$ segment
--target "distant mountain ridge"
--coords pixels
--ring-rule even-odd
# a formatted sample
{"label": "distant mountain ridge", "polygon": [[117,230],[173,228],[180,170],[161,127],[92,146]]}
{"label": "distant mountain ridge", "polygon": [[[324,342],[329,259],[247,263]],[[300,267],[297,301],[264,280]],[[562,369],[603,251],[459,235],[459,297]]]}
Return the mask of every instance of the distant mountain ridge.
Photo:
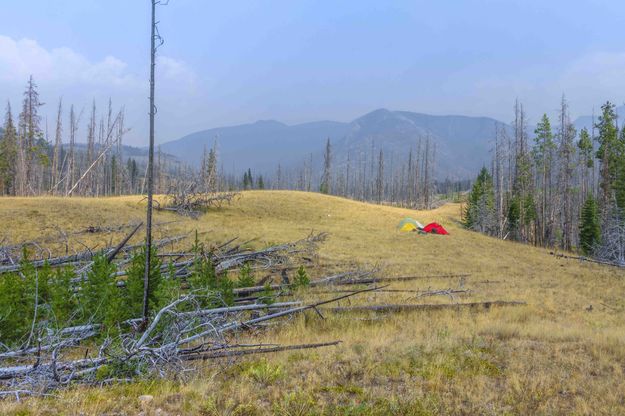
{"label": "distant mountain ridge", "polygon": [[[580,132],[582,128],[587,128],[589,132],[592,130],[593,122],[593,116],[594,118],[594,123],[598,123],[598,119],[601,114],[600,109],[593,115],[580,116],[573,123],[578,133]],[[625,105],[621,106],[615,108],[618,119],[619,126],[621,129],[624,123],[625,111]]]}
{"label": "distant mountain ridge", "polygon": [[431,146],[435,146],[435,169],[437,177],[441,178],[461,179],[473,177],[482,166],[489,164],[490,156],[489,151],[492,146],[496,128],[510,130],[509,126],[492,118],[450,115],[432,115],[403,111],[391,111],[384,109],[378,109],[351,122],[351,131],[344,139],[350,152],[357,152],[364,145],[373,143],[376,148],[381,148],[386,156],[386,160],[403,162],[411,149],[415,150],[419,142],[422,150],[424,148],[426,139],[430,139]]}
{"label": "distant mountain ridge", "polygon": [[415,150],[420,139],[423,144],[428,137],[436,147],[436,175],[441,178],[463,179],[473,177],[482,166],[489,163],[490,157],[489,152],[496,128],[509,129],[508,125],[492,118],[449,115],[439,116],[403,111],[392,111],[385,109],[378,109],[349,122],[321,121],[288,126],[273,119],[235,126],[210,129],[196,132],[173,141],[161,144],[162,150],[188,163],[198,165],[201,160],[204,148],[209,148],[217,140],[219,156],[225,171],[238,173],[248,168],[263,173],[274,173],[279,163],[287,168],[302,164],[312,153],[315,166],[319,165],[326,140],[330,138],[333,148],[335,165],[338,169],[345,163],[348,153],[353,162],[359,154],[366,153],[370,159],[373,146],[376,156],[380,148],[384,152],[387,169],[391,169],[392,163],[402,163],[407,159],[410,149]]}
{"label": "distant mountain ridge", "polygon": [[214,128],[193,133],[174,141],[161,144],[161,148],[164,152],[169,153],[188,163],[199,165],[205,148],[210,148],[216,140],[220,159],[226,171],[233,170],[237,171],[250,168],[256,171],[273,171],[279,163],[285,166],[302,159],[310,153],[316,153],[320,151],[327,138],[336,139],[345,135],[348,130],[348,124],[339,122],[325,121],[308,123],[291,126],[272,120],[265,120],[252,123],[229,127]]}
{"label": "distant mountain ridge", "polygon": [[[312,155],[315,170],[319,171],[322,161],[322,154],[326,140],[330,138],[333,148],[334,169],[344,169],[348,155],[354,168],[365,156],[370,163],[372,152],[376,158],[380,149],[384,151],[386,172],[405,162],[411,149],[415,151],[420,140],[422,149],[427,137],[436,148],[435,174],[440,179],[464,179],[473,178],[481,167],[490,165],[495,129],[503,129],[512,134],[510,125],[489,117],[450,115],[434,115],[405,111],[377,109],[349,122],[321,121],[290,125],[273,120],[261,120],[253,123],[202,130],[160,145],[164,158],[173,163],[180,162],[199,166],[205,148],[210,148],[216,140],[221,165],[226,173],[240,174],[248,168],[263,174],[274,174],[279,163],[286,170],[302,166]],[[124,159],[131,157],[141,161],[147,158],[147,147],[123,146]],[[593,115],[577,117],[573,123],[578,133],[584,127],[592,131]],[[620,127],[624,125],[625,105],[616,108]],[[528,126],[528,134],[533,137],[534,126]],[[83,143],[76,143],[79,150],[87,145]],[[597,112],[594,117],[596,123],[601,113]]]}

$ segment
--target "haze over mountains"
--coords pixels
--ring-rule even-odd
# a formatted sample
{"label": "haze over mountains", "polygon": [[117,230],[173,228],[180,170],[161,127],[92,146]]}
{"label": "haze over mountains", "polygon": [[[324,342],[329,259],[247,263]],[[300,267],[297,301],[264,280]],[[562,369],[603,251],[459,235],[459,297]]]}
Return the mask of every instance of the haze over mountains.
{"label": "haze over mountains", "polygon": [[[578,133],[583,127],[587,128],[589,132],[592,130],[593,120],[593,115],[585,115],[577,118],[573,123]],[[618,124],[621,129],[623,125],[623,120],[625,116],[625,105],[615,108],[618,118]],[[600,114],[601,114],[601,108],[595,109],[594,122],[596,123]]]}
{"label": "haze over mountains", "polygon": [[[161,149],[187,163],[199,165],[205,147],[210,148],[216,140],[220,159],[226,172],[238,174],[249,168],[262,174],[274,174],[279,163],[284,169],[300,165],[312,155],[314,166],[321,166],[324,144],[329,137],[332,144],[335,167],[339,168],[346,163],[348,153],[353,165],[365,155],[370,160],[373,146],[376,158],[380,148],[384,151],[386,168],[391,170],[393,162],[405,161],[410,150],[415,151],[420,140],[423,147],[427,137],[436,145],[436,176],[440,179],[461,179],[472,178],[483,165],[488,165],[496,127],[511,132],[510,125],[492,118],[451,115],[440,116],[413,112],[378,109],[349,122],[322,121],[293,125],[288,125],[270,119],[248,124],[202,130],[161,145]],[[592,128],[592,116],[580,116],[573,122],[578,131],[583,127]],[[625,116],[625,105],[617,108],[620,120]],[[528,126],[528,134],[533,135],[534,126]],[[557,120],[552,120],[552,124],[556,130]]]}
{"label": "haze over mountains", "polygon": [[240,172],[248,168],[261,173],[274,173],[278,165],[288,168],[302,163],[312,155],[315,166],[321,163],[323,148],[328,137],[332,141],[334,166],[342,166],[346,161],[348,154],[354,165],[366,153],[369,160],[373,151],[377,157],[380,147],[384,152],[387,169],[396,161],[405,161],[410,150],[415,151],[420,140],[423,149],[427,137],[436,145],[436,172],[438,177],[456,179],[472,177],[483,164],[488,163],[491,144],[496,124],[501,128],[509,128],[506,124],[488,117],[448,116],[437,116],[411,112],[380,109],[364,115],[350,122],[322,121],[289,126],[274,120],[260,121],[254,123],[199,131],[161,145],[162,151],[173,155],[188,163],[199,164],[205,147],[209,148],[217,140],[219,156],[226,172]]}

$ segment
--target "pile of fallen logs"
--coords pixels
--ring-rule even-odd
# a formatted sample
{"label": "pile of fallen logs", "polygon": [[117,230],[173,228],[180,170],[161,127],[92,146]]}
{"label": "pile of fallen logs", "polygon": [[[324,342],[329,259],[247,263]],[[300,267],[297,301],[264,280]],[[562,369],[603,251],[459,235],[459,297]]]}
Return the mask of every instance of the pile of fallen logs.
{"label": "pile of fallen logs", "polygon": [[[76,384],[99,385],[130,381],[139,377],[182,377],[193,370],[191,362],[287,350],[336,346],[340,341],[307,344],[287,345],[243,343],[238,340],[243,332],[255,332],[307,311],[312,311],[323,319],[325,313],[383,313],[414,310],[465,309],[487,309],[498,306],[511,306],[525,304],[517,301],[457,302],[457,298],[471,293],[463,286],[468,274],[426,275],[418,276],[381,276],[379,270],[367,271],[356,270],[327,275],[308,281],[306,291],[294,290],[286,272],[302,264],[312,268],[319,264],[314,261],[317,245],[327,238],[324,232],[290,243],[275,245],[256,250],[249,249],[247,242],[238,243],[234,239],[213,247],[198,249],[197,236],[193,249],[180,249],[186,236],[177,236],[155,241],[155,245],[162,250],[157,254],[169,262],[160,270],[164,275],[183,280],[191,276],[198,255],[208,258],[217,273],[226,273],[245,266],[268,275],[253,286],[233,288],[234,302],[207,309],[206,297],[215,295],[188,290],[172,302],[153,313],[147,325],[139,317],[122,322],[120,331],[110,331],[98,322],[56,329],[48,328],[17,348],[4,347],[0,338],[0,397],[12,397],[18,400],[24,395],[46,395],[57,389]],[[128,243],[142,225],[137,223],[119,244],[98,251],[88,250],[71,255],[32,260],[32,267],[72,267],[77,271],[75,284],[86,277],[96,254],[102,254],[117,265],[116,278],[124,275],[133,251],[142,245]],[[380,304],[360,303],[344,305],[336,302],[370,292],[381,293],[407,293],[412,300],[435,296],[450,297],[451,303],[417,304]],[[459,279],[458,287],[417,289],[391,288],[389,284],[421,279]],[[22,261],[11,257],[11,262],[0,263],[0,274],[21,271]],[[262,296],[265,291],[272,291],[274,299],[266,303]]]}
{"label": "pile of fallen logs", "polygon": [[210,208],[219,208],[225,204],[229,204],[240,195],[236,192],[206,192],[197,180],[189,181],[177,181],[172,183],[166,195],[166,200],[164,204],[156,203],[156,210],[172,211],[184,216],[188,216],[196,219],[201,213],[205,212]]}
{"label": "pile of fallen logs", "polygon": [[[217,273],[236,268],[247,263],[253,263],[256,269],[274,269],[291,266],[291,258],[296,255],[301,255],[303,261],[310,262],[317,244],[323,242],[328,235],[325,233],[318,233],[294,242],[276,245],[258,250],[251,250],[246,248],[249,242],[237,243],[237,238],[232,239],[221,245],[206,248],[201,254],[191,249],[160,253],[157,255],[173,261],[163,263],[162,272],[166,272],[170,267],[174,268],[176,277],[185,278],[190,274],[190,268],[194,263],[198,255],[204,256],[210,259]],[[98,250],[89,249],[69,255],[55,257],[50,255],[40,259],[29,259],[28,263],[30,267],[39,268],[45,265],[52,267],[73,267],[83,276],[88,269],[96,255],[106,255],[108,262],[114,262],[118,267],[117,277],[125,275],[124,267],[134,252],[144,246],[142,243],[131,245],[127,244],[143,224],[139,223],[118,245]],[[23,266],[21,255],[10,256],[5,261],[0,263],[0,274],[5,273],[18,272]],[[176,244],[188,238],[188,234],[155,240],[152,245],[158,249],[168,246],[174,248]],[[0,253],[9,253],[9,248],[0,246]],[[17,246],[8,246],[12,249]]]}
{"label": "pile of fallen logs", "polygon": [[38,339],[38,344],[31,348],[0,353],[0,362],[9,362],[13,364],[0,368],[0,395],[15,397],[46,394],[52,390],[77,383],[95,385],[132,380],[136,377],[149,375],[163,377],[175,374],[178,378],[191,370],[185,362],[293,349],[314,348],[337,345],[338,341],[326,343],[281,346],[275,345],[233,343],[231,334],[252,329],[261,329],[264,322],[298,314],[311,309],[317,311],[319,306],[339,301],[361,293],[377,290],[377,286],[354,291],[334,298],[305,304],[300,301],[277,302],[272,304],[257,303],[208,309],[201,309],[198,295],[191,293],[185,295],[159,310],[146,329],[135,331],[141,319],[127,321],[129,330],[119,335],[120,339],[106,337],[91,346],[98,354],[87,357],[88,349],[84,357],[69,359],[79,354],[78,345],[97,334],[100,329],[100,325],[84,325],[53,331]]}

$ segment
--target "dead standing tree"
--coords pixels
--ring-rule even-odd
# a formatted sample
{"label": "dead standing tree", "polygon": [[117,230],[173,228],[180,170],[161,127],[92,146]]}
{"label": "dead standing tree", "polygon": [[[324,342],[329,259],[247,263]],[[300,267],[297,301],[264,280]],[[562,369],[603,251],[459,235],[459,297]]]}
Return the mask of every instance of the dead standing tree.
{"label": "dead standing tree", "polygon": [[145,261],[144,284],[143,309],[143,324],[147,326],[148,320],[148,305],[149,283],[151,258],[152,234],[153,189],[154,185],[154,124],[156,112],[155,99],[155,84],[156,50],[165,43],[158,31],[156,16],[156,5],[167,5],[169,0],[162,1],[158,0],[151,0],[151,26],[150,59],[150,92],[149,103],[150,107],[149,116],[149,143],[147,173],[147,199],[146,222]]}
{"label": "dead standing tree", "polygon": [[610,212],[606,214],[602,226],[602,230],[601,243],[596,246],[593,251],[594,257],[601,261],[620,266],[625,266],[625,216],[622,211],[617,208],[612,208]]}

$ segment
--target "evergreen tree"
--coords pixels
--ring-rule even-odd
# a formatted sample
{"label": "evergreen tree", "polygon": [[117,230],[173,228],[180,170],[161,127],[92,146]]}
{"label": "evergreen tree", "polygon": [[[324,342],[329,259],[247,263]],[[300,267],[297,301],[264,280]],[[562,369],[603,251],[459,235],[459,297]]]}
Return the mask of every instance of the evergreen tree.
{"label": "evergreen tree", "polygon": [[574,230],[573,226],[576,221],[573,208],[573,178],[576,167],[575,148],[575,137],[577,133],[570,119],[568,112],[568,103],[563,95],[561,103],[560,124],[558,131],[559,144],[558,151],[559,168],[558,175],[558,189],[560,193],[558,200],[562,201],[562,205],[558,212],[559,223],[562,233],[562,247],[566,250],[571,250],[573,246]]}
{"label": "evergreen tree", "polygon": [[265,187],[264,181],[262,175],[259,175],[257,179],[257,189],[258,189],[262,190],[266,188]]}
{"label": "evergreen tree", "polygon": [[540,195],[539,237],[541,243],[547,239],[549,218],[550,218],[549,205],[552,189],[551,176],[554,151],[556,147],[553,139],[553,135],[550,121],[545,113],[535,129],[535,145],[532,151],[540,183],[539,191]]}
{"label": "evergreen tree", "polygon": [[55,270],[49,279],[48,287],[49,293],[49,303],[53,318],[58,324],[67,324],[72,316],[77,306],[77,299],[72,286],[72,279],[76,277],[73,269],[68,267]]}
{"label": "evergreen tree", "polygon": [[580,151],[580,155],[584,165],[587,168],[592,168],[594,165],[594,161],[592,152],[593,148],[592,140],[588,132],[587,128],[583,127],[580,133],[578,144],[578,148]]}
{"label": "evergreen tree", "polygon": [[619,171],[619,167],[622,163],[623,150],[618,137],[618,133],[616,125],[616,115],[614,103],[606,102],[602,107],[602,113],[597,124],[595,126],[599,132],[597,140],[600,145],[595,156],[601,161],[600,178],[601,200],[601,209],[604,214],[609,211],[617,180],[617,175]]}
{"label": "evergreen tree", "polygon": [[579,151],[580,159],[582,166],[582,198],[585,198],[589,191],[590,185],[589,181],[590,177],[589,171],[593,169],[594,165],[593,150],[593,145],[591,137],[586,128],[581,129],[577,146]]}
{"label": "evergreen tree", "polygon": [[13,121],[10,103],[7,103],[7,107],[5,119],[3,127],[3,135],[0,141],[0,194],[15,195],[16,193],[15,185],[17,164],[17,133]]}
{"label": "evergreen tree", "polygon": [[304,266],[300,265],[293,280],[292,288],[308,287],[310,284],[310,279],[306,270]]}
{"label": "evergreen tree", "polygon": [[249,263],[246,263],[240,267],[239,272],[237,279],[237,287],[242,288],[255,286],[255,281],[254,274],[251,267]]}
{"label": "evergreen tree", "polygon": [[108,262],[105,255],[98,255],[94,258],[92,268],[87,275],[87,279],[83,284],[80,293],[80,304],[82,308],[83,316],[83,320],[99,323],[105,322],[111,313],[115,312],[114,301],[119,295],[113,276],[116,270],[115,265]]}
{"label": "evergreen tree", "polygon": [[[144,288],[145,260],[145,247],[133,255],[130,265],[127,270],[125,311],[124,316],[125,319],[137,317],[141,316],[143,304]],[[150,257],[150,268],[148,301],[151,310],[159,304],[158,298],[159,288],[162,281],[161,270],[161,261],[156,248],[152,246],[152,254]]]}
{"label": "evergreen tree", "polygon": [[[515,169],[513,185],[513,198],[517,199],[518,212],[519,216],[517,227],[517,231],[514,235],[515,238],[524,241],[530,241],[531,222],[525,208],[529,208],[526,203],[527,197],[532,191],[533,179],[531,157],[527,145],[527,122],[523,106],[517,101],[515,104],[515,118],[514,122],[515,146]],[[533,211],[533,207],[529,207]]]}
{"label": "evergreen tree", "polygon": [[32,76],[30,76],[24,95],[22,110],[19,116],[18,141],[18,185],[20,194],[24,195],[40,188],[36,185],[41,185],[43,175],[40,168],[46,162],[45,151],[45,142],[40,125],[39,107],[44,104],[40,102],[37,87]]}
{"label": "evergreen tree", "polygon": [[467,204],[463,214],[463,222],[466,227],[473,230],[492,234],[495,230],[495,218],[494,195],[492,177],[486,168],[483,166],[476,180],[468,197]]}
{"label": "evergreen tree", "polygon": [[253,177],[251,172],[251,168],[248,168],[247,174],[248,186],[251,190],[252,189],[254,188],[254,184]]}
{"label": "evergreen tree", "polygon": [[508,230],[510,233],[512,239],[518,239],[519,230],[520,222],[520,215],[521,209],[520,205],[520,200],[518,196],[513,196],[509,203],[507,215]]}
{"label": "evergreen tree", "polygon": [[217,192],[217,162],[216,143],[209,152],[208,157],[206,164],[206,187],[207,192]]}
{"label": "evergreen tree", "polygon": [[250,177],[248,176],[248,172],[246,171],[243,176],[243,189],[246,190],[250,188]]}
{"label": "evergreen tree", "polygon": [[27,330],[29,322],[33,315],[31,306],[25,298],[26,288],[26,282],[18,273],[10,273],[2,276],[0,280],[0,337],[3,343],[10,344],[22,337]]}
{"label": "evergreen tree", "polygon": [[599,242],[601,233],[599,219],[598,208],[595,200],[590,194],[583,205],[580,218],[579,232],[580,248],[585,255],[591,255],[596,244]]}
{"label": "evergreen tree", "polygon": [[624,125],[620,132],[618,140],[618,159],[617,164],[615,170],[615,176],[616,175],[614,187],[615,189],[615,195],[614,195],[618,209],[622,211],[625,210],[625,125]]}

